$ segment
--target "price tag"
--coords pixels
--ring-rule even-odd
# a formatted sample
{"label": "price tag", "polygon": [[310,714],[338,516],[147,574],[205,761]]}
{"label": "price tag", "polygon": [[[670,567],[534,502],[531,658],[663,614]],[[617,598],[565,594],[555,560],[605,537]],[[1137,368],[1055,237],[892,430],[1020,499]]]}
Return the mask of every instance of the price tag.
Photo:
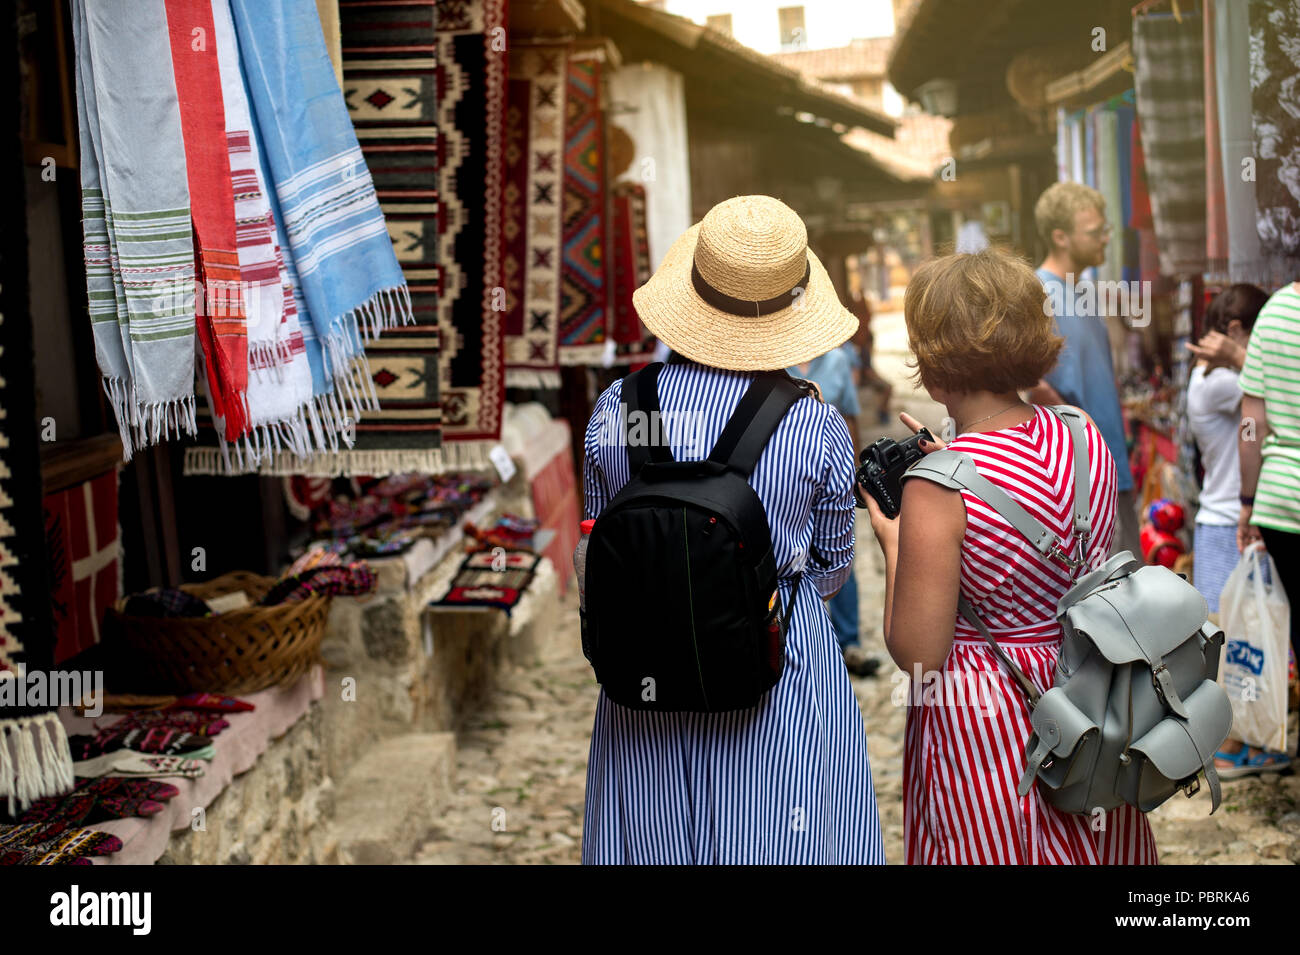
{"label": "price tag", "polygon": [[489,451],[489,457],[496,469],[503,484],[509,482],[516,472],[516,466],[509,454],[502,444],[498,444]]}

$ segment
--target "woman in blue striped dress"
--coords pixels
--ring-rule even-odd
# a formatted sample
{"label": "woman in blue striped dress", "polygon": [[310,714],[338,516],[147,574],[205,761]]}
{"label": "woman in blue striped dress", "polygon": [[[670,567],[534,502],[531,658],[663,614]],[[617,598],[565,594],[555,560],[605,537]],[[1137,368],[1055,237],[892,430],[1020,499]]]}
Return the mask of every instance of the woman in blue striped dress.
{"label": "woman in blue striped dress", "polygon": [[[853,549],[853,451],[846,423],[833,407],[808,397],[795,403],[774,431],[751,474],[751,484],[764,506],[770,527],[783,607],[801,567],[803,576],[788,630],[785,669],[776,686],[752,709],[720,713],[636,711],[599,696],[589,757],[583,846],[584,863],[683,864],[884,863],[884,855],[862,721],[823,600],[838,591],[850,572]],[[706,457],[758,370],[786,368],[847,341],[857,322],[840,304],[820,263],[807,248],[803,224],[789,208],[768,197],[740,197],[721,204],[676,242],[653,279],[636,293],[635,304],[646,326],[675,351],[657,382],[667,441],[677,461]],[[630,477],[627,450],[620,438],[620,381],[601,394],[587,427],[584,484],[587,518],[596,518]],[[654,614],[652,598],[627,610],[632,614]]]}

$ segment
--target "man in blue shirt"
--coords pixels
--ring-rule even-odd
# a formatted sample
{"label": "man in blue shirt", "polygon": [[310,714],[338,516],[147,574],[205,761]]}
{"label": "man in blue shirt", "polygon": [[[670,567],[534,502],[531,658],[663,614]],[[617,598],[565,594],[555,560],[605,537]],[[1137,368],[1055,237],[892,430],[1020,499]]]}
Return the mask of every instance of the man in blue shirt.
{"label": "man in blue shirt", "polygon": [[1141,557],[1135,497],[1105,315],[1099,305],[1106,300],[1083,274],[1086,269],[1102,264],[1110,233],[1102,195],[1086,185],[1065,182],[1053,184],[1040,197],[1035,208],[1036,225],[1050,250],[1037,272],[1044,285],[1059,333],[1067,340],[1055,367],[1027,396],[1037,404],[1071,404],[1083,409],[1099,427],[1117,467],[1117,523],[1112,551],[1127,550]]}
{"label": "man in blue shirt", "polygon": [[[824,400],[837,408],[846,421],[853,442],[855,463],[859,450],[858,416],[860,409],[850,352],[854,346],[848,343],[787,371],[793,376],[815,382]],[[826,604],[841,647],[847,669],[855,675],[870,676],[878,670],[880,661],[869,656],[859,643],[859,599],[856,575],[851,572],[846,583]]]}

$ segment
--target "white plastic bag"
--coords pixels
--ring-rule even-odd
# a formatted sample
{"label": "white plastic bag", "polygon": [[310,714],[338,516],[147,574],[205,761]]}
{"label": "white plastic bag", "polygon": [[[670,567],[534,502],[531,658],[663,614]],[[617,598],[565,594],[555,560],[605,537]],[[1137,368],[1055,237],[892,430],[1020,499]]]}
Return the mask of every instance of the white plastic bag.
{"label": "white plastic bag", "polygon": [[1290,609],[1286,595],[1278,579],[1275,567],[1261,543],[1257,542],[1248,547],[1227,580],[1220,596],[1220,624],[1226,636],[1218,680],[1230,699],[1233,712],[1232,737],[1254,747],[1272,751],[1286,752],[1287,685]]}

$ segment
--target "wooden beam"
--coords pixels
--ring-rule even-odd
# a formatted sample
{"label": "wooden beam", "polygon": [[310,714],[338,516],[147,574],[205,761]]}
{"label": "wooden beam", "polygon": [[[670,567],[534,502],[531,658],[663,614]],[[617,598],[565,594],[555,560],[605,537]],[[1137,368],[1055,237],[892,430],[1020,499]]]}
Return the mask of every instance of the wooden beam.
{"label": "wooden beam", "polygon": [[1130,88],[1133,84],[1131,45],[1127,40],[1099,57],[1096,61],[1081,69],[1061,77],[1046,85],[1046,100],[1051,105],[1068,109],[1077,108],[1101,101]]}
{"label": "wooden beam", "polygon": [[538,37],[554,38],[574,35],[582,32],[586,24],[586,12],[580,0],[511,0],[509,14],[509,34],[511,38]]}
{"label": "wooden beam", "polygon": [[49,494],[80,484],[118,466],[122,460],[123,448],[118,434],[102,434],[91,438],[52,442],[41,447],[41,468],[44,493]]}

